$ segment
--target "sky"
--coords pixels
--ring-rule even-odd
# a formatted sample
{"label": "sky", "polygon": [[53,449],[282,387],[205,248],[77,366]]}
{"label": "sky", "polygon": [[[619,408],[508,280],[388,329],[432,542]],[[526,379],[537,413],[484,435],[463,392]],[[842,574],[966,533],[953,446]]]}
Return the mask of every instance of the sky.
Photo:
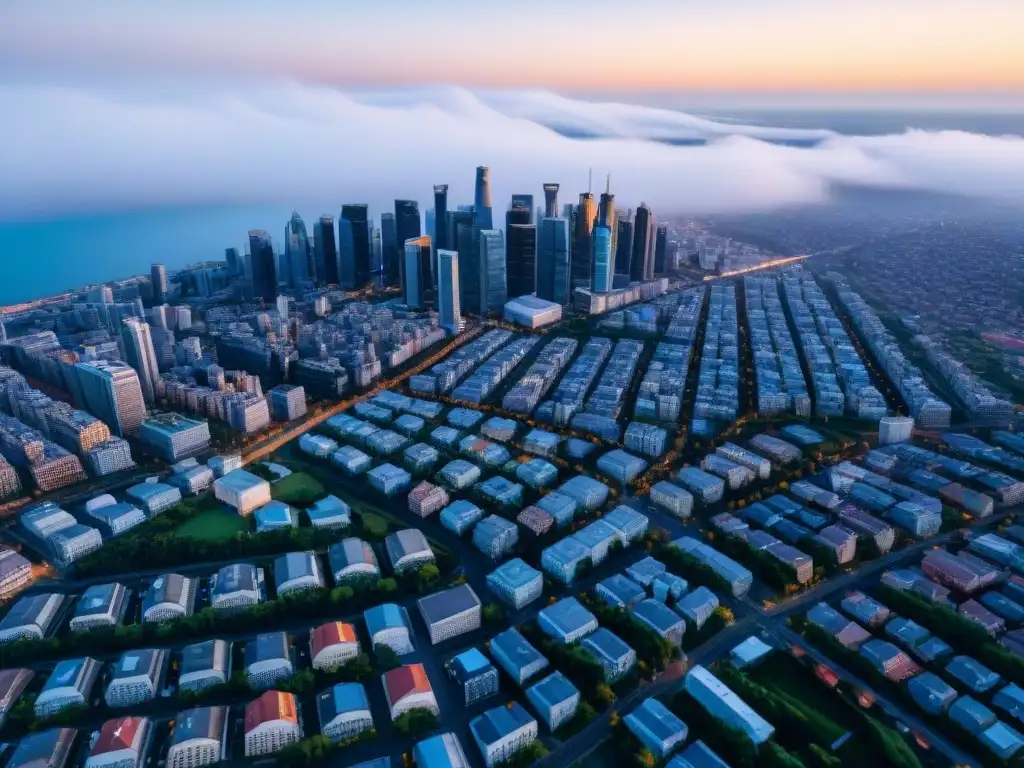
{"label": "sky", "polygon": [[939,99],[943,104],[984,101],[1019,104],[1024,85],[1024,53],[1021,48],[1024,3],[1019,0],[599,0],[521,0],[516,3],[481,0],[377,0],[359,3],[340,0],[88,0],[0,0],[0,73],[125,76],[202,75],[207,72],[260,78],[281,77],[313,84],[373,88],[441,83],[476,88],[540,88],[574,93],[639,92],[758,95],[777,92],[800,100],[810,93],[828,101],[882,100],[894,93]]}

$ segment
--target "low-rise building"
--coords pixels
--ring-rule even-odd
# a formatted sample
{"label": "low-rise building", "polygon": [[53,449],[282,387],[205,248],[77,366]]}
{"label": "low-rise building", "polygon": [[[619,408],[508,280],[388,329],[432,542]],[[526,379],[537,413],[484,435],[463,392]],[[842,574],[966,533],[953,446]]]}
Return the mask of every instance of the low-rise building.
{"label": "low-rise building", "polygon": [[342,530],[351,526],[351,510],[348,504],[334,495],[329,495],[317,501],[305,510],[312,528],[332,530]]}
{"label": "low-rise building", "polygon": [[574,536],[566,536],[543,550],[541,558],[541,567],[554,578],[565,584],[570,584],[575,579],[578,567],[585,561],[589,561],[591,557],[591,551],[584,543]]}
{"label": "low-rise building", "polygon": [[598,583],[595,589],[597,595],[610,606],[622,608],[630,608],[646,598],[646,591],[635,581],[620,574],[614,575]]}
{"label": "low-rise building", "polygon": [[145,513],[133,505],[126,503],[114,503],[85,511],[100,531],[107,536],[117,536],[124,533],[145,521],[146,517]]}
{"label": "low-rise building", "polygon": [[449,498],[445,490],[426,481],[422,481],[408,494],[408,506],[410,511],[420,517],[425,518],[440,510],[448,504]]}
{"label": "low-rise building", "polygon": [[119,583],[92,585],[84,591],[77,604],[74,615],[68,624],[72,632],[86,631],[98,627],[112,627],[122,623],[127,607],[129,595],[125,586]]}
{"label": "low-rise building", "polygon": [[504,602],[517,609],[521,608],[540,597],[543,589],[543,577],[540,571],[533,568],[519,558],[515,558],[506,562],[487,576],[487,584],[490,590]]}
{"label": "low-rise building", "polygon": [[195,579],[178,574],[167,574],[156,577],[144,594],[142,600],[142,614],[144,622],[155,622],[172,620],[191,615],[194,608],[196,586]]}
{"label": "low-rise building", "polygon": [[181,489],[161,482],[144,482],[128,488],[125,492],[126,496],[137,503],[146,513],[148,517],[152,517],[180,503],[182,499]]}
{"label": "low-rise building", "polygon": [[324,581],[318,556],[312,551],[286,553],[274,560],[274,570],[277,596],[324,587]]}
{"label": "low-rise building", "polygon": [[499,689],[498,671],[491,663],[477,648],[472,648],[452,658],[449,664],[448,669],[450,675],[455,681],[463,692],[464,704],[468,706],[498,693]]}
{"label": "low-rise building", "polygon": [[411,475],[405,470],[390,463],[386,463],[367,471],[367,477],[372,487],[389,496],[405,490],[411,483]]}
{"label": "low-rise building", "polygon": [[756,745],[762,744],[770,738],[774,732],[774,727],[754,711],[746,702],[703,666],[697,665],[690,670],[684,680],[684,688],[708,713],[728,726],[740,730]]}
{"label": "low-rise building", "polygon": [[[431,737],[417,743],[413,750],[414,761],[418,768],[470,768],[469,762],[458,738],[454,733],[448,732]],[[369,765],[361,765],[354,768],[390,768],[389,766]]]}
{"label": "low-rise building", "polygon": [[703,628],[707,620],[713,616],[720,604],[717,596],[710,590],[702,586],[698,586],[693,591],[681,598],[677,604],[677,611],[699,629]]}
{"label": "low-rise building", "polygon": [[518,752],[532,744],[538,736],[538,724],[518,702],[513,701],[506,705],[488,710],[470,722],[470,729],[483,756],[487,768],[491,768],[512,758]]}
{"label": "low-rise building", "polygon": [[373,728],[374,724],[369,704],[364,687],[361,683],[350,682],[337,684],[319,693],[317,697],[317,707],[322,735],[334,741],[341,741]]}
{"label": "low-rise building", "polygon": [[915,675],[920,671],[920,667],[911,660],[906,654],[893,644],[885,641],[874,639],[866,642],[861,646],[859,652],[876,670],[894,682],[899,682]]}
{"label": "low-rise building", "polygon": [[199,692],[210,687],[227,683],[231,674],[231,646],[227,641],[220,639],[213,639],[188,645],[183,648],[179,670],[178,686],[181,691]]}
{"label": "low-rise building", "polygon": [[328,550],[328,561],[337,585],[363,581],[376,581],[380,576],[380,568],[374,551],[370,544],[358,538],[350,537],[331,545]]}
{"label": "low-rise building", "polygon": [[490,653],[495,662],[507,672],[511,678],[521,685],[529,679],[549,667],[549,661],[521,635],[515,628],[504,631],[494,636],[490,642]]}
{"label": "low-rise building", "polygon": [[354,625],[342,622],[330,622],[310,629],[310,654],[313,668],[319,670],[335,670],[355,659],[360,654],[360,647]]}
{"label": "low-rise building", "polygon": [[235,469],[217,479],[214,483],[214,494],[218,500],[231,507],[241,515],[249,515],[256,509],[272,501],[270,483],[262,478],[241,469]]}
{"label": "low-rise building", "polygon": [[975,693],[985,693],[996,687],[1001,681],[1000,675],[969,656],[957,655],[945,667],[947,673],[964,684],[968,689]]}
{"label": "low-rise building", "polygon": [[371,647],[375,647],[379,644],[387,646],[396,653],[400,655],[412,653],[414,649],[407,618],[404,609],[392,603],[387,603],[368,609],[364,612],[364,617],[371,640]]}
{"label": "low-rise building", "polygon": [[439,715],[440,711],[430,681],[422,664],[410,664],[391,669],[381,677],[389,710],[393,721],[412,709],[427,709],[435,715]]}
{"label": "low-rise building", "polygon": [[236,563],[222,568],[210,579],[210,606],[219,610],[236,610],[256,605],[265,599],[265,575],[263,569],[247,563]]}
{"label": "low-rise building", "polygon": [[957,693],[954,688],[932,672],[925,671],[911,679],[907,685],[907,691],[917,704],[927,713],[931,715],[939,715],[946,711],[957,697]]}
{"label": "low-rise building", "polygon": [[89,657],[65,660],[57,663],[34,703],[34,712],[37,718],[47,718],[69,707],[88,707],[91,702],[92,692],[102,667],[98,661]]}
{"label": "low-rise building", "polygon": [[56,627],[57,620],[63,611],[66,601],[65,595],[57,593],[41,593],[20,598],[0,621],[0,644],[13,642],[20,639],[42,639],[48,636]]}
{"label": "low-rise building", "polygon": [[244,656],[246,679],[252,688],[260,690],[273,687],[278,681],[291,676],[294,670],[289,639],[285,632],[271,632],[260,634],[246,643]]}
{"label": "low-rise building", "polygon": [[435,562],[435,556],[423,533],[417,529],[404,529],[389,535],[385,540],[385,547],[393,569],[397,574],[412,569],[416,569],[425,564]]}
{"label": "low-rise building", "polygon": [[678,517],[686,519],[692,514],[693,497],[687,490],[667,481],[660,481],[651,488],[649,495],[651,502],[671,512]]}
{"label": "low-rise building", "polygon": [[160,413],[152,416],[142,422],[139,432],[139,440],[153,453],[168,463],[176,462],[183,458],[202,452],[210,446],[211,436],[208,421],[194,419],[175,413]]}
{"label": "low-rise building", "polygon": [[85,763],[85,768],[139,768],[146,763],[153,733],[151,721],[146,717],[127,716],[106,721],[100,729],[98,737],[91,743]]}
{"label": "low-rise building", "polygon": [[567,597],[541,610],[537,617],[538,624],[543,631],[557,641],[566,644],[571,644],[598,628],[597,618],[589,611],[574,597]]}
{"label": "low-rise building", "polygon": [[461,584],[419,599],[418,604],[420,613],[427,627],[433,645],[461,634],[481,628],[482,604],[472,587],[467,584]]}
{"label": "low-rise building", "polygon": [[664,759],[685,741],[688,731],[686,724],[655,698],[651,697],[644,700],[635,710],[624,717],[623,721],[636,738],[658,758]]}
{"label": "low-rise building", "polygon": [[302,739],[302,728],[299,720],[297,702],[293,694],[276,691],[266,691],[245,707],[244,730],[245,757],[251,757],[271,754]]}
{"label": "low-rise building", "polygon": [[635,650],[608,629],[601,627],[584,637],[579,646],[587,651],[600,664],[604,671],[604,679],[610,683],[617,681],[625,675],[635,666],[637,658]]}
{"label": "low-rise building", "polygon": [[98,530],[88,526],[76,524],[55,532],[48,537],[47,544],[53,559],[53,564],[60,568],[68,568],[76,561],[94,552],[102,547],[102,536]]}
{"label": "low-rise building", "polygon": [[527,698],[551,731],[555,732],[563,725],[575,717],[581,698],[579,690],[560,672],[556,671],[529,688],[526,692]]}
{"label": "low-rise building", "polygon": [[493,561],[497,561],[512,551],[518,542],[518,527],[513,523],[496,515],[491,515],[479,521],[473,530],[473,544]]}
{"label": "low-rise building", "polygon": [[227,732],[229,721],[229,706],[211,706],[191,709],[178,713],[174,721],[174,725],[166,758],[166,768],[195,768],[216,763],[226,759],[227,755]]}
{"label": "low-rise building", "polygon": [[[658,600],[654,599],[648,599],[642,601],[633,607],[633,616],[641,623],[653,630],[661,637],[678,646],[682,644],[682,638],[686,630],[686,623],[684,619]],[[696,607],[698,615],[702,615],[706,607],[702,605]]]}
{"label": "low-rise building", "polygon": [[287,504],[274,500],[256,509],[253,513],[257,532],[262,533],[298,527],[298,512]]}
{"label": "low-rise building", "polygon": [[154,699],[161,688],[168,664],[168,653],[163,649],[131,650],[123,654],[115,666],[105,693],[105,700],[110,707],[124,707],[135,706]]}
{"label": "low-rise building", "polygon": [[71,752],[78,733],[73,727],[59,727],[29,734],[18,742],[10,759],[5,768],[69,768]]}

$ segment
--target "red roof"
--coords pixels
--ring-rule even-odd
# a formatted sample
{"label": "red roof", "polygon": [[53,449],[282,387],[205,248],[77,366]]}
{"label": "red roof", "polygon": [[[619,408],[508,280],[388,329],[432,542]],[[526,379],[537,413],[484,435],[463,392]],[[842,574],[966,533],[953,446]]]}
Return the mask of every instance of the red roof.
{"label": "red roof", "polygon": [[251,702],[245,708],[245,734],[265,723],[280,720],[298,724],[295,698],[292,694],[275,691],[267,691]]}
{"label": "red roof", "polygon": [[324,649],[337,644],[351,644],[357,642],[354,626],[343,622],[331,622],[312,629],[311,635],[311,653],[314,658]]}
{"label": "red roof", "polygon": [[138,750],[140,745],[136,744],[136,740],[142,735],[146,718],[129,716],[106,721],[102,726],[99,737],[90,750],[90,756],[96,756],[106,754],[126,749]]}
{"label": "red roof", "polygon": [[412,664],[389,670],[384,676],[384,686],[387,692],[389,700],[392,705],[400,701],[411,694],[432,692],[431,685],[422,664]]}

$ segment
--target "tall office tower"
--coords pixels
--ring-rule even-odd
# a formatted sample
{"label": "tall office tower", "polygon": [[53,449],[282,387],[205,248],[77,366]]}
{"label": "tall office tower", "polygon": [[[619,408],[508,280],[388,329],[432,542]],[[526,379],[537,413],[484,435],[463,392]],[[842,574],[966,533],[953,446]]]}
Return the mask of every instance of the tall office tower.
{"label": "tall office tower", "polygon": [[541,219],[538,239],[537,256],[537,297],[562,304],[567,304],[570,295],[569,227],[566,218],[554,217]]}
{"label": "tall office tower", "polygon": [[609,292],[613,286],[614,266],[612,256],[612,246],[611,229],[604,224],[598,224],[593,230],[593,269],[591,289],[596,292]]}
{"label": "tall office tower", "polygon": [[226,248],[225,252],[225,256],[227,264],[227,269],[230,276],[240,275],[244,273],[244,268],[241,262],[237,248]]}
{"label": "tall office tower", "polygon": [[338,224],[338,267],[340,284],[343,289],[351,290],[363,288],[370,280],[372,252],[370,236],[370,222],[368,216],[368,206],[364,204],[344,204]]}
{"label": "tall office tower", "polygon": [[[529,194],[515,194],[511,196],[510,211],[516,211],[517,215],[511,223],[524,224],[534,224],[533,195]],[[510,223],[507,216],[506,224]],[[525,210],[525,216],[520,212]]]}
{"label": "tall office tower", "polygon": [[309,242],[306,227],[298,213],[293,211],[285,230],[285,260],[288,265],[289,285],[294,288],[298,288],[311,277],[308,272],[309,250]]}
{"label": "tall office tower", "polygon": [[448,188],[447,184],[434,185],[434,231],[428,230],[427,234],[432,236],[435,250],[449,249],[448,236],[448,209],[447,202]]}
{"label": "tall office tower", "polygon": [[82,397],[82,406],[106,424],[114,435],[121,437],[137,435],[146,414],[146,409],[139,377],[134,369],[120,361],[96,360],[76,364],[74,370]]}
{"label": "tall office tower", "polygon": [[374,227],[371,233],[371,272],[376,276],[377,284],[383,285],[384,274],[383,269],[383,255],[381,229]]}
{"label": "tall office tower", "polygon": [[435,252],[434,255],[435,261],[437,247],[434,235],[436,228],[436,216],[435,209],[432,207],[426,210],[424,214],[425,224],[425,233],[431,237],[433,247]]}
{"label": "tall office tower", "polygon": [[397,234],[395,214],[384,212],[381,216],[381,238],[382,264],[383,271],[382,282],[384,286],[395,286],[400,285],[402,269],[401,263],[404,259],[404,252],[400,254]]}
{"label": "tall office tower", "polygon": [[[410,200],[395,200],[395,223],[398,248],[404,248],[404,244],[409,240],[421,237],[421,220],[418,206],[418,202]],[[403,259],[399,266],[400,268],[399,281],[405,294],[404,271],[405,260]]]}
{"label": "tall office tower", "polygon": [[122,338],[126,355],[126,362],[137,372],[144,400],[148,403],[155,403],[155,384],[159,377],[159,370],[149,325],[144,321],[134,318],[128,318],[123,321]]}
{"label": "tall office tower", "polygon": [[440,248],[437,252],[438,264],[438,293],[437,298],[439,321],[440,325],[454,334],[458,333],[461,329],[461,313],[459,283],[459,261],[457,252]]}
{"label": "tall office tower", "polygon": [[601,194],[598,212],[598,222],[608,228],[610,233],[610,253],[611,273],[614,274],[618,235],[617,216],[617,212],[614,206],[614,195],[610,193],[610,174],[609,174],[606,188],[606,192]]}
{"label": "tall office tower", "polygon": [[668,230],[667,223],[662,223],[657,225],[654,253],[654,274],[659,275],[665,274],[667,270],[666,258],[667,248],[667,238]]}
{"label": "tall office tower", "polygon": [[597,207],[592,193],[580,193],[578,208],[575,212],[575,218],[573,240],[571,250],[571,282],[572,288],[590,288],[592,275],[593,229],[597,215]]}
{"label": "tall office tower", "polygon": [[634,233],[634,225],[632,217],[632,210],[630,209],[625,214],[618,217],[618,235],[615,256],[615,273],[628,276],[630,272],[630,262],[632,253]]}
{"label": "tall office tower", "polygon": [[270,303],[276,298],[278,285],[276,263],[272,242],[269,234],[262,230],[249,230],[249,243],[250,277],[253,289],[253,295]]}
{"label": "tall office tower", "polygon": [[479,248],[481,269],[480,276],[480,295],[479,299],[480,313],[485,314],[490,311],[501,311],[508,298],[505,241],[501,230],[482,230],[480,234]]}
{"label": "tall office tower", "polygon": [[175,361],[174,350],[175,338],[174,331],[166,327],[151,327],[149,328],[154,352],[157,363],[158,371],[163,372],[168,371],[175,366]]}
{"label": "tall office tower", "polygon": [[403,286],[403,298],[406,305],[414,309],[423,309],[432,304],[433,294],[433,287],[431,282],[431,241],[429,236],[419,236],[406,241],[404,247]]}
{"label": "tall office tower", "polygon": [[654,266],[653,261],[653,248],[655,224],[651,210],[645,203],[641,203],[635,214],[633,246],[630,263],[630,280],[635,281],[643,281],[653,279]]}
{"label": "tall office tower", "polygon": [[322,215],[314,227],[315,274],[318,282],[335,285],[339,285],[338,260],[333,216]]}
{"label": "tall office tower", "polygon": [[472,209],[466,210],[461,207],[457,210],[448,212],[447,242],[450,246],[449,250],[456,250],[460,255],[459,277],[460,281],[460,298],[463,311],[476,314],[481,312],[480,297],[480,275],[478,254],[479,248],[478,243],[474,242],[474,237],[479,238],[474,222],[474,213]]}
{"label": "tall office tower", "polygon": [[509,296],[516,297],[533,294],[536,290],[536,262],[537,228],[531,224],[512,224],[507,227],[506,242],[506,269],[507,291]]}
{"label": "tall office tower", "polygon": [[555,183],[545,183],[543,186],[545,201],[544,218],[554,218],[558,217],[558,199],[559,184]]}
{"label": "tall office tower", "polygon": [[493,229],[492,214],[492,202],[489,175],[489,167],[479,166],[476,170],[475,195],[474,202],[475,223],[478,230]]}
{"label": "tall office tower", "polygon": [[168,287],[168,280],[165,265],[161,264],[151,264],[151,280],[154,296],[154,303],[158,304],[162,304],[166,302]]}

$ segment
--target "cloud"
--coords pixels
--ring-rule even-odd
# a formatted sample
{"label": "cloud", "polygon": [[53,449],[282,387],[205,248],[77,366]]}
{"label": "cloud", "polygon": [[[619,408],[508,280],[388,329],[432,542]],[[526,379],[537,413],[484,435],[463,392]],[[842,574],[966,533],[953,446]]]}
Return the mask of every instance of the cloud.
{"label": "cloud", "polygon": [[0,218],[14,220],[73,212],[182,204],[259,203],[316,205],[333,212],[342,201],[368,201],[377,213],[391,208],[394,198],[418,198],[425,209],[434,183],[450,183],[452,203],[471,201],[475,165],[490,165],[496,205],[502,205],[512,193],[532,192],[540,199],[542,182],[560,181],[565,202],[586,189],[588,169],[593,168],[598,188],[609,171],[618,203],[624,207],[647,201],[657,213],[710,213],[759,210],[825,201],[836,183],[928,190],[1024,203],[1024,138],[912,130],[888,136],[856,137],[825,130],[782,129],[711,120],[674,111],[616,103],[590,103],[543,92],[474,92],[452,87],[350,92],[285,82],[207,85],[161,83],[158,87],[75,87],[35,84],[0,84],[0,100],[5,106],[0,135]]}

